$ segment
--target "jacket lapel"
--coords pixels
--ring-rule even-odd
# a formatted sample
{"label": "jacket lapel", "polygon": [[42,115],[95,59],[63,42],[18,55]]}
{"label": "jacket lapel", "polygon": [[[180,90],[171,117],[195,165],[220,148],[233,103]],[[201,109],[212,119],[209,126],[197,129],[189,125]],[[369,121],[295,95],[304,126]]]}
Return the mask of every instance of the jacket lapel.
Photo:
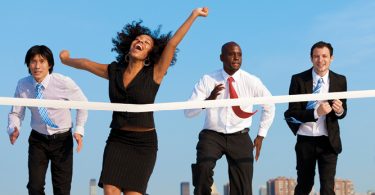
{"label": "jacket lapel", "polygon": [[329,71],[329,92],[337,92],[337,90],[335,86],[335,78],[336,80],[335,75],[336,77],[335,73],[334,73],[331,71]]}
{"label": "jacket lapel", "polygon": [[306,94],[311,94],[313,90],[313,83],[312,72],[312,68],[309,69],[309,70],[305,72],[306,74],[304,76],[305,86]]}

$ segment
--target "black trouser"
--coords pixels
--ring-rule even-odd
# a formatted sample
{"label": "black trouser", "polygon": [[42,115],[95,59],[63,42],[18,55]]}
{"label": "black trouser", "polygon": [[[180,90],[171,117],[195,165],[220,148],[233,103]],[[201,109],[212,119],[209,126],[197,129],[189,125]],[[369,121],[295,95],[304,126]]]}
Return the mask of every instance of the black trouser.
{"label": "black trouser", "polygon": [[56,135],[47,136],[39,133],[32,129],[29,139],[29,154],[28,158],[29,180],[27,186],[29,195],[44,195],[45,177],[49,161],[51,161],[51,172],[54,195],[69,195],[70,193],[72,177],[73,155],[73,141],[71,131]]}
{"label": "black trouser", "polygon": [[296,144],[295,148],[297,160],[297,185],[295,188],[295,195],[308,195],[312,189],[314,181],[316,162],[318,163],[318,167],[320,182],[320,195],[334,195],[334,180],[336,172],[336,167],[338,155],[339,154],[335,153],[330,144],[327,136],[312,137],[308,136],[304,136],[298,135]]}
{"label": "black trouser", "polygon": [[208,130],[202,130],[199,135],[199,140],[196,148],[197,150],[197,160],[196,164],[192,164],[192,170],[194,190],[195,195],[211,195],[211,187],[213,183],[213,170],[216,164],[216,161],[222,157],[222,155],[226,155],[228,166],[230,190],[230,195],[252,195],[253,158],[253,144],[247,132],[231,134],[223,134]]}

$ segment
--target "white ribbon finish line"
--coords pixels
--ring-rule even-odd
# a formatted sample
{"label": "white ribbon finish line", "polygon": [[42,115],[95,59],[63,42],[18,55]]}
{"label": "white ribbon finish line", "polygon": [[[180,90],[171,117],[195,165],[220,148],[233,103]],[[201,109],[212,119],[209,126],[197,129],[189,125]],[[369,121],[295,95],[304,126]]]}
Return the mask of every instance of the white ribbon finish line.
{"label": "white ribbon finish line", "polygon": [[70,109],[102,110],[110,111],[129,112],[148,112],[152,111],[175,110],[186,109],[205,108],[222,107],[242,105],[242,106],[249,105],[254,105],[274,103],[274,104],[281,103],[296,102],[318,100],[348,99],[359,98],[366,98],[375,97],[375,90],[363,90],[361,91],[335,92],[330,93],[314,94],[287,95],[281,96],[258,97],[250,98],[229,99],[219,100],[193,101],[164,103],[146,104],[127,104],[113,103],[95,102],[73,101],[31,99],[23,98],[10,98],[0,97],[0,105],[28,106],[33,107],[61,108]]}

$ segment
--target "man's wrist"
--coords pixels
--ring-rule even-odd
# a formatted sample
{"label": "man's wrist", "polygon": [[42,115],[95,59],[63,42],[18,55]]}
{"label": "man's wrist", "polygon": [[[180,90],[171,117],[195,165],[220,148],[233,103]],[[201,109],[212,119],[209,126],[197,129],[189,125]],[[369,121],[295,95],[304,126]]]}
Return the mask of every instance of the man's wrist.
{"label": "man's wrist", "polygon": [[344,112],[344,110],[343,110],[339,113],[335,112],[336,116],[341,116]]}

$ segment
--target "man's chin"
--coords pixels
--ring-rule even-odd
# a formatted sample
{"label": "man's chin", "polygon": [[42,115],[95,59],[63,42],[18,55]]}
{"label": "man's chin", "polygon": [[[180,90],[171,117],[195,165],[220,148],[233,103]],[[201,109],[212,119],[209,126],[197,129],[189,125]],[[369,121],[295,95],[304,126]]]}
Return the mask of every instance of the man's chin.
{"label": "man's chin", "polygon": [[43,80],[45,76],[43,78],[43,75],[36,74],[38,75],[34,74],[36,75],[32,75],[34,79],[38,82]]}
{"label": "man's chin", "polygon": [[238,67],[236,64],[235,66],[231,66],[232,70],[239,70],[241,66],[242,65],[238,65]]}

